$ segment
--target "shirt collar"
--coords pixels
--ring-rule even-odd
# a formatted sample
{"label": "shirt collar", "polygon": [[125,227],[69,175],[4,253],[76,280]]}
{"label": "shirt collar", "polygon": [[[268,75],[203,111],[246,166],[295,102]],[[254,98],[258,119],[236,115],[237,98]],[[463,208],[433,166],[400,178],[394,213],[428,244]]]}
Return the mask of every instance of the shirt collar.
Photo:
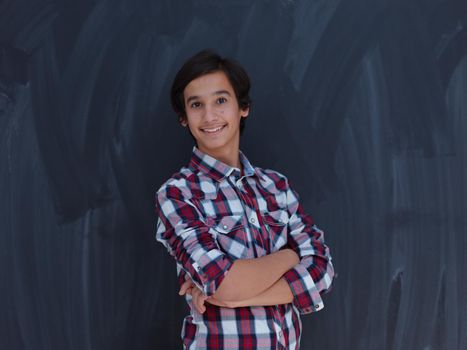
{"label": "shirt collar", "polygon": [[[234,173],[237,177],[240,177],[240,169],[236,167],[232,167],[222,162],[202,151],[195,145],[193,147],[192,154],[189,165],[193,168],[218,181],[220,181]],[[240,149],[239,152],[239,157],[244,169],[244,176],[249,176],[256,175],[262,178],[262,176],[257,169],[254,168]]]}

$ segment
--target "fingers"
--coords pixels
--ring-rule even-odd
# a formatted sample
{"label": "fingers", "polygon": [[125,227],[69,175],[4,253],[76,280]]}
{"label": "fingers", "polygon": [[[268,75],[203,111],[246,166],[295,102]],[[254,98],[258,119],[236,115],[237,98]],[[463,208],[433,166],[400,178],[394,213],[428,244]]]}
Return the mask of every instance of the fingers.
{"label": "fingers", "polygon": [[204,303],[206,299],[206,295],[205,297],[202,293],[198,299],[198,308],[200,313],[204,313],[206,310],[206,305],[205,307]]}
{"label": "fingers", "polygon": [[188,289],[193,287],[194,284],[193,283],[190,278],[189,280],[188,278],[182,285],[179,292],[179,295],[182,295],[186,293]]}
{"label": "fingers", "polygon": [[197,288],[194,288],[192,291],[192,302],[193,304],[196,308],[199,313],[204,313],[206,310],[206,306],[205,308],[204,303],[205,301],[208,297],[202,293],[202,291]]}
{"label": "fingers", "polygon": [[187,279],[182,285],[179,292],[179,295],[182,295],[187,294],[192,296],[192,301],[193,305],[197,310],[199,313],[203,313],[207,310],[204,304],[206,299],[209,298],[205,295],[204,295],[202,291],[193,283],[191,279]]}

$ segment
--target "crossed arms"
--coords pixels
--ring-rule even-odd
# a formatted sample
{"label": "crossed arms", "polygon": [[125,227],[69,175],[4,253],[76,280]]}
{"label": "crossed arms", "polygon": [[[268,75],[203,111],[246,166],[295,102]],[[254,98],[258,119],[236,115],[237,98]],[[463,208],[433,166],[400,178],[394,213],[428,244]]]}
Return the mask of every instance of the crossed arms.
{"label": "crossed arms", "polygon": [[186,293],[191,295],[193,299],[193,304],[201,314],[205,311],[204,301],[214,305],[234,308],[242,306],[257,306],[274,305],[291,303],[293,299],[293,294],[286,280],[281,276],[300,262],[298,255],[292,249],[284,249],[259,258],[253,259],[236,260],[217,290],[212,296],[207,296],[189,279],[182,284],[179,294],[182,295]]}
{"label": "crossed arms", "polygon": [[287,185],[287,207],[289,218],[287,225],[287,248],[256,259],[234,260],[220,249],[217,241],[209,231],[199,210],[184,194],[183,188],[169,185],[158,190],[156,204],[159,215],[156,237],[167,249],[190,278],[181,287],[180,294],[191,293],[195,305],[200,312],[204,310],[204,301],[216,305],[230,307],[285,304],[292,302],[302,314],[309,313],[320,310],[323,306],[321,295],[329,290],[334,276],[334,271],[328,247],[324,243],[323,232],[313,222],[311,216],[305,214],[298,200],[298,194]]}

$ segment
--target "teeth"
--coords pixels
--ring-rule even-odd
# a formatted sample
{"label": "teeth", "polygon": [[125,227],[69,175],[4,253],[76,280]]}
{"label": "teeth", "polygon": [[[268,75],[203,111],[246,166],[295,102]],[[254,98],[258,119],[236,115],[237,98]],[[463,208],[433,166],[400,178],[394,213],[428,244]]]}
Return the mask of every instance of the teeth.
{"label": "teeth", "polygon": [[216,132],[223,128],[223,126],[220,126],[220,127],[213,129],[202,129],[203,131],[208,132]]}

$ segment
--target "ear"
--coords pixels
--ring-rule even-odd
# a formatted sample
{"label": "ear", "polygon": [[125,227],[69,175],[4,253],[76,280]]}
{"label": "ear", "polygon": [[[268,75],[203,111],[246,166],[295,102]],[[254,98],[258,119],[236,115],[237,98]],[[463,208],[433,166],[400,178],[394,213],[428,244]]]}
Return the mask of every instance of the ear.
{"label": "ear", "polygon": [[186,118],[182,117],[179,117],[179,122],[183,127],[187,127],[188,124]]}
{"label": "ear", "polygon": [[242,109],[240,114],[242,115],[240,116],[246,118],[249,114],[249,107],[244,108],[246,109]]}

